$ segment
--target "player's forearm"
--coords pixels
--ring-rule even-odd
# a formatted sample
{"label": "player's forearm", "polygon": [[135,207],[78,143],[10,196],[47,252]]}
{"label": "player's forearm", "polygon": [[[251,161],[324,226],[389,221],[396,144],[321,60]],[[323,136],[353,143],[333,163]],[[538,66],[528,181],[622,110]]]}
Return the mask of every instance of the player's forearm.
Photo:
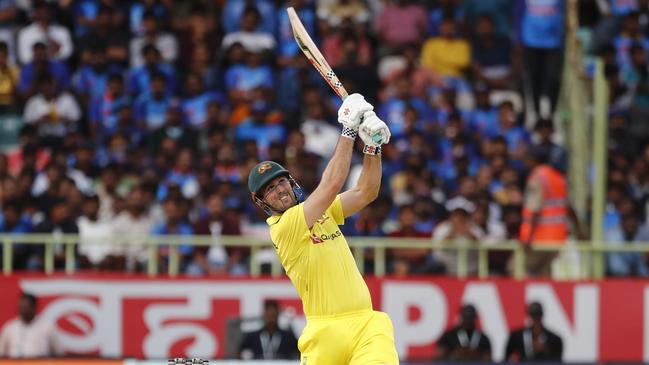
{"label": "player's forearm", "polygon": [[327,165],[322,175],[321,184],[325,184],[337,193],[341,190],[347,178],[349,172],[351,161],[352,152],[354,144],[354,140],[346,137],[340,137],[333,156]]}
{"label": "player's forearm", "polygon": [[377,198],[380,190],[382,171],[380,155],[370,155],[366,154],[363,161],[363,167],[356,187],[363,195],[367,197],[367,204]]}

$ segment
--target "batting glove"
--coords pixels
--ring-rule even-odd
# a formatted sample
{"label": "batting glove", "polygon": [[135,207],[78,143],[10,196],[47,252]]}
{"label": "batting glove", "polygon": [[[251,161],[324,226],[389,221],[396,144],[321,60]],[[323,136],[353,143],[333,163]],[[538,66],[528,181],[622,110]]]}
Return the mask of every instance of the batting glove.
{"label": "batting glove", "polygon": [[356,93],[346,97],[338,111],[338,122],[343,125],[343,135],[351,137],[347,132],[351,132],[354,138],[361,122],[361,118],[365,112],[373,110],[373,106],[367,102],[361,94]]}
{"label": "batting glove", "polygon": [[380,147],[380,145],[389,143],[391,133],[386,123],[376,116],[375,112],[369,111],[364,113],[362,125],[360,125],[359,134],[366,146]]}

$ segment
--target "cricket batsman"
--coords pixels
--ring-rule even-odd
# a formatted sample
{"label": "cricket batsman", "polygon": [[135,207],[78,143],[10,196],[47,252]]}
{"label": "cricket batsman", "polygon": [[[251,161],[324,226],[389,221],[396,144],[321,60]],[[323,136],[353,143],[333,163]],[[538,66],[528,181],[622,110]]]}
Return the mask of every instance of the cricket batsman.
{"label": "cricket batsman", "polygon": [[[399,361],[394,342],[394,330],[390,319],[385,313],[373,310],[370,293],[357,267],[347,242],[339,227],[344,224],[344,220],[366,206],[376,198],[379,192],[381,177],[381,144],[388,143],[391,135],[387,125],[376,116],[371,105],[359,93],[346,97],[338,112],[338,120],[342,125],[342,132],[332,157],[325,168],[318,187],[304,200],[304,193],[285,168],[273,161],[265,161],[256,165],[249,174],[248,185],[253,201],[270,216],[267,220],[273,244],[283,266],[302,300],[307,322],[298,342],[302,365],[397,365]],[[355,188],[340,193],[349,172],[354,143],[358,135],[363,140],[365,153],[361,175]],[[374,135],[380,136],[380,142],[374,142]]]}

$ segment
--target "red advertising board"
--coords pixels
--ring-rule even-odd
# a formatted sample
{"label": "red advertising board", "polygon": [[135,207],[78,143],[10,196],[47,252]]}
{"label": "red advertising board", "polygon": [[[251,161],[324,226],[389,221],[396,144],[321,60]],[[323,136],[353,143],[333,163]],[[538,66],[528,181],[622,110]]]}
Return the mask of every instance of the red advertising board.
{"label": "red advertising board", "polygon": [[[18,292],[25,291],[39,296],[39,313],[56,324],[57,334],[68,354],[117,358],[122,357],[153,358],[186,357],[219,358],[225,354],[226,322],[231,317],[252,317],[260,315],[264,299],[278,299],[286,310],[284,318],[289,320],[294,330],[299,334],[305,323],[299,299],[289,280],[283,279],[152,279],[129,276],[16,276],[0,277],[0,290],[4,300],[0,302],[0,325],[16,315]],[[366,278],[375,307],[388,313],[394,324],[397,349],[402,359],[431,359],[435,352],[435,343],[446,329],[456,323],[458,306],[463,303],[473,303],[479,311],[481,328],[491,338],[494,361],[502,360],[509,330],[525,324],[525,303],[536,299],[544,305],[546,325],[561,336],[564,342],[564,361],[592,362],[601,361],[649,361],[649,281],[633,280],[612,280],[593,282],[518,281],[506,279],[484,280],[462,280],[432,278],[388,279]]]}

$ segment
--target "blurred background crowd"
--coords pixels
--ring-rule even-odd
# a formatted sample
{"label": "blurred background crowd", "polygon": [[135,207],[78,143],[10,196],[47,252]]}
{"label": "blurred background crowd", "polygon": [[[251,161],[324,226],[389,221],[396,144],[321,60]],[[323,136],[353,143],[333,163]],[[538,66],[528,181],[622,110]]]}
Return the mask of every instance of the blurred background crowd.
{"label": "blurred background crowd", "polygon": [[[80,233],[82,242],[76,253],[78,269],[142,271],[148,251],[135,239],[121,246],[83,244],[85,239],[109,234],[240,235],[266,237],[265,216],[252,205],[246,185],[249,168],[264,158],[282,163],[305,190],[312,192],[340,134],[335,114],[340,102],[296,46],[285,9],[292,5],[349,92],[361,92],[390,126],[394,139],[384,147],[382,195],[372,205],[347,221],[342,230],[348,236],[421,237],[436,241],[461,240],[483,245],[519,238],[527,179],[535,164],[546,163],[563,175],[567,169],[567,154],[553,119],[557,108],[564,57],[566,6],[563,0],[319,0],[138,0],[0,0],[0,173],[1,233]],[[647,145],[649,100],[649,0],[580,0],[578,35],[588,59],[603,56],[610,91],[609,164],[605,234],[610,241],[648,241],[649,149]],[[195,275],[248,273],[248,250],[214,245],[202,248],[181,245],[182,272]],[[455,273],[454,255],[428,250],[394,249],[388,251],[389,270],[394,273]],[[607,272],[612,275],[649,275],[648,259],[642,254],[609,254]],[[43,246],[14,245],[14,267],[19,270],[42,270]],[[490,273],[508,276],[508,253],[493,252],[490,258]],[[359,174],[362,153],[354,156],[350,182]],[[56,267],[62,267],[64,251],[56,247]],[[585,62],[584,73],[592,76],[592,63]],[[469,273],[476,273],[475,259],[469,261]]]}

